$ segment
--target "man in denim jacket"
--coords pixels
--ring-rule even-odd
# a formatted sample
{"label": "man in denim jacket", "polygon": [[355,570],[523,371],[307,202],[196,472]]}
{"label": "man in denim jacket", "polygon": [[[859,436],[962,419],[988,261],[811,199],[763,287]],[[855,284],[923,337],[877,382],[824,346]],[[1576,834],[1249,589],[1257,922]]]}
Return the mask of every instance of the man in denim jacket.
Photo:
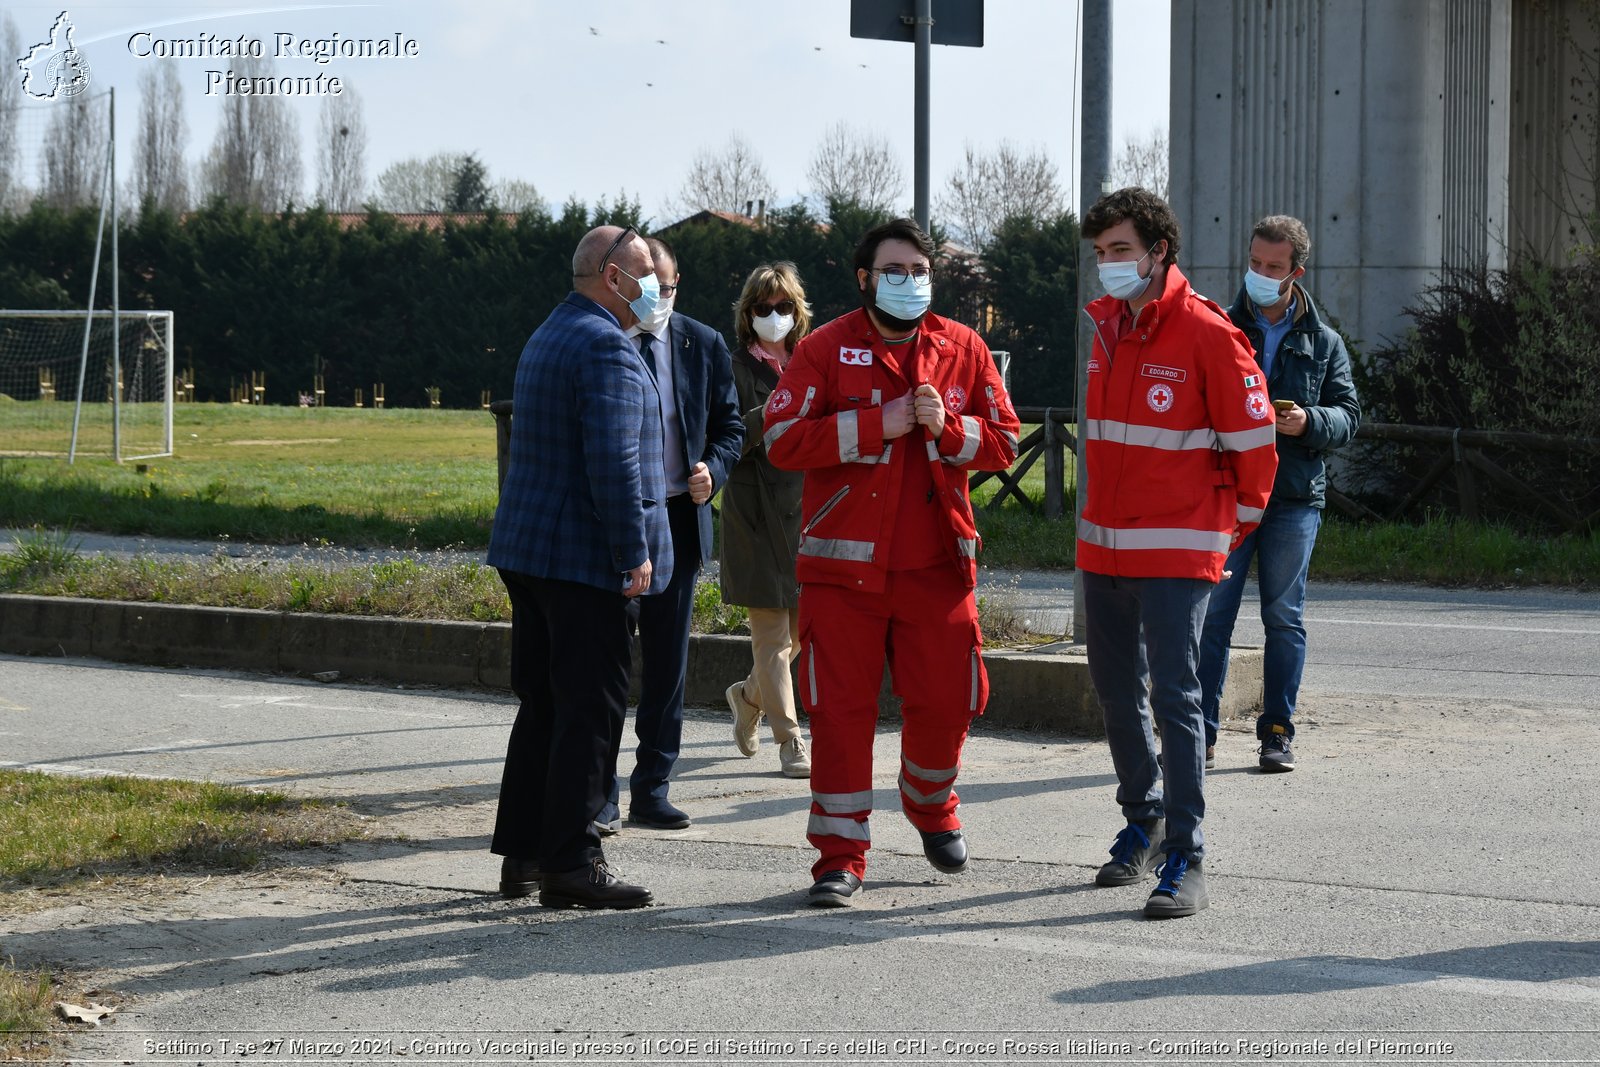
{"label": "man in denim jacket", "polygon": [[1207,738],[1207,767],[1212,765],[1219,721],[1218,707],[1227,672],[1228,648],[1252,557],[1258,564],[1261,613],[1265,630],[1264,709],[1256,724],[1261,770],[1271,772],[1293,771],[1293,719],[1305,660],[1306,640],[1303,617],[1308,567],[1325,504],[1326,453],[1352,441],[1361,415],[1348,352],[1338,332],[1326,321],[1300,281],[1311,250],[1306,226],[1293,216],[1277,215],[1264,218],[1253,227],[1246,281],[1227,314],[1250,339],[1276,412],[1278,467],[1270,500],[1259,527],[1232,549],[1224,569],[1230,574],[1212,591],[1202,636],[1199,674]]}

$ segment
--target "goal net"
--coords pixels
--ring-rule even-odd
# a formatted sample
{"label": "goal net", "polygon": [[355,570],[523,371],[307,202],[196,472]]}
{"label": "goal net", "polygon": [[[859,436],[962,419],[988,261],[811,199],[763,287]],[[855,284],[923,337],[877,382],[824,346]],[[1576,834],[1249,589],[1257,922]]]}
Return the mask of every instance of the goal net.
{"label": "goal net", "polygon": [[169,311],[84,312],[0,310],[0,456],[108,456],[120,461],[171,455],[173,448],[173,314]]}

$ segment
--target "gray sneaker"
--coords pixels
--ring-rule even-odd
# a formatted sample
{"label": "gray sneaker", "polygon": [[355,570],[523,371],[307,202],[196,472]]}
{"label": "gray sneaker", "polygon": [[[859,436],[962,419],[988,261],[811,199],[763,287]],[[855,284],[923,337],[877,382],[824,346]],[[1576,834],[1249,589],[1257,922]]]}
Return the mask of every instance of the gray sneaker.
{"label": "gray sneaker", "polygon": [[810,778],[811,766],[805,742],[801,735],[797,734],[780,745],[779,753],[781,772],[784,776],[791,778]]}
{"label": "gray sneaker", "polygon": [[1286,730],[1281,726],[1275,725],[1263,739],[1259,750],[1260,754],[1259,763],[1261,770],[1268,773],[1287,772],[1295,769],[1295,760]]}
{"label": "gray sneaker", "polygon": [[1135,883],[1145,878],[1160,860],[1159,845],[1165,833],[1164,820],[1158,819],[1142,822],[1130,822],[1117,834],[1109,851],[1112,858],[1099,869],[1095,877],[1095,883],[1100,886],[1121,886]]}
{"label": "gray sneaker", "polygon": [[1189,860],[1182,851],[1175,849],[1168,853],[1166,861],[1160,868],[1158,885],[1145,904],[1144,916],[1148,918],[1169,918],[1190,916],[1208,907],[1209,901],[1202,862]]}

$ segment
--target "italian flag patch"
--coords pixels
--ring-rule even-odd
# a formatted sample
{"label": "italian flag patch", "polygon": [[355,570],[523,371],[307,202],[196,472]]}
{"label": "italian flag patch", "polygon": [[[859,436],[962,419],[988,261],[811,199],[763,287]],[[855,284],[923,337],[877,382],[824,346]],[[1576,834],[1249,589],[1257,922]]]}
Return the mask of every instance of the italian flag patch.
{"label": "italian flag patch", "polygon": [[1260,385],[1261,380],[1258,375],[1248,375],[1244,377],[1244,387],[1248,389],[1256,387]]}

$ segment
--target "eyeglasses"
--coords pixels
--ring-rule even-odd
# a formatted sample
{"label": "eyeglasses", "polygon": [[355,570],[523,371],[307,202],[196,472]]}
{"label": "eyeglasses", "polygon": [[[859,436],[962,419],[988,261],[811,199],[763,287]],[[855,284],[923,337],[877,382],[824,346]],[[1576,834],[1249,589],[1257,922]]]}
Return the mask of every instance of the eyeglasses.
{"label": "eyeglasses", "polygon": [[776,311],[780,315],[791,315],[795,312],[796,306],[792,300],[785,299],[777,302],[757,302],[752,307],[752,313],[754,318],[764,318]]}
{"label": "eyeglasses", "polygon": [[659,287],[660,297],[665,298],[674,296],[679,286],[676,284],[661,284]]}
{"label": "eyeglasses", "polygon": [[611,256],[628,236],[637,232],[635,226],[629,225],[619,235],[608,248],[606,252],[600,261],[595,273],[602,274]]}
{"label": "eyeglasses", "polygon": [[920,284],[928,282],[931,277],[931,268],[924,266],[919,266],[909,269],[897,266],[892,266],[884,268],[869,268],[870,272],[878,274],[892,285],[903,285],[908,277],[914,278]]}

